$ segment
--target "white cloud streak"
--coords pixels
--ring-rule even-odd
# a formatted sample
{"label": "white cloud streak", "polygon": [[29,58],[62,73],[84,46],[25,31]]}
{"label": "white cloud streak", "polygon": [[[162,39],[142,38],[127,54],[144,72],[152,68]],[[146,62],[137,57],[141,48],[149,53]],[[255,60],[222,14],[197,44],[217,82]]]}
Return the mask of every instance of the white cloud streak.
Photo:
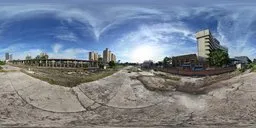
{"label": "white cloud streak", "polygon": [[[256,47],[254,43],[250,42],[250,39],[256,31],[251,29],[251,25],[256,21],[255,15],[256,11],[253,6],[243,5],[242,6],[236,5],[224,5],[226,6],[219,5],[211,8],[207,7],[181,8],[158,8],[160,7],[151,8],[130,6],[108,7],[98,7],[102,10],[93,10],[77,8],[72,8],[67,6],[51,5],[27,5],[23,6],[5,6],[0,8],[0,13],[1,15],[0,20],[4,20],[8,23],[8,20],[15,20],[16,17],[23,16],[27,17],[35,15],[39,13],[50,12],[56,14],[56,17],[62,19],[72,22],[75,20],[91,26],[90,29],[96,40],[100,39],[101,35],[120,24],[132,19],[137,19],[153,18],[151,19],[162,18],[167,21],[171,21],[172,22],[164,23],[160,22],[150,26],[146,24],[139,27],[137,31],[131,32],[117,40],[118,45],[114,47],[123,59],[126,57],[132,61],[136,61],[129,57],[130,51],[138,45],[145,45],[156,48],[154,52],[160,55],[149,57],[155,60],[159,59],[164,56],[180,54],[190,52],[196,53],[195,47],[189,48],[186,47],[186,40],[190,40],[196,42],[194,36],[195,31],[191,31],[188,27],[179,21],[181,19],[185,19],[189,17],[203,16],[206,11],[209,15],[205,16],[206,20],[216,19],[218,23],[217,28],[217,36],[219,40],[229,48],[231,56],[246,55],[252,58],[256,56]],[[86,50],[78,48],[63,49],[63,47],[55,46],[54,52],[49,54],[55,57],[75,57],[79,54],[84,54],[88,51]],[[71,32],[65,33],[57,33],[55,37],[64,40],[77,41],[77,38],[75,34]],[[0,34],[5,30],[5,23],[0,28]],[[233,7],[237,8],[235,11]],[[124,45],[127,47],[123,49]],[[227,12],[230,15],[226,15]],[[39,51],[36,48],[35,51]],[[220,15],[224,14],[224,16]],[[175,35],[179,34],[179,36]]]}
{"label": "white cloud streak", "polygon": [[[180,46],[180,47],[184,47],[185,43],[185,41],[179,40],[174,36],[171,35],[174,34],[180,34],[180,36],[178,37],[186,36],[188,40],[190,40],[190,36],[193,35],[189,30],[178,24],[177,25],[165,24],[157,24],[155,25],[144,25],[140,27],[137,31],[129,33],[130,34],[125,35],[118,40],[117,41],[117,45],[113,48],[115,52],[116,50],[118,55],[123,55],[119,57],[121,58],[125,58],[129,61],[136,62],[142,62],[145,60],[152,60],[156,61],[158,60],[162,60],[163,57],[186,53],[191,52],[195,49],[193,48],[180,48],[180,50],[174,50]],[[144,50],[143,47],[153,51],[150,51],[152,52],[146,50],[144,51],[149,53],[143,53],[138,52],[138,50],[142,50],[141,52]],[[144,58],[139,57],[142,56],[139,54],[148,54],[148,56],[143,56]],[[173,52],[175,51],[176,53]]]}
{"label": "white cloud streak", "polygon": [[62,44],[56,43],[52,46],[52,52],[50,52],[48,53],[50,58],[55,58],[70,59],[87,59],[88,53],[89,51],[85,49],[79,48],[68,48],[64,49],[64,46]]}

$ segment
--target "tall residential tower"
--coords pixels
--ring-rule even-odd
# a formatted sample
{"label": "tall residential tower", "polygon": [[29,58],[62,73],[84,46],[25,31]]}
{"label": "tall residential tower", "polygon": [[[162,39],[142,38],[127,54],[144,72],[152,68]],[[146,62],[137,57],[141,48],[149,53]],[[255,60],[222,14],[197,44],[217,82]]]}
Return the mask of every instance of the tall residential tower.
{"label": "tall residential tower", "polygon": [[114,53],[110,53],[112,52],[107,48],[103,51],[103,61],[104,63],[108,63],[108,62],[112,61],[116,62],[116,57]]}
{"label": "tall residential tower", "polygon": [[99,56],[98,53],[94,52],[89,52],[89,60],[94,61],[98,61]]}
{"label": "tall residential tower", "polygon": [[5,53],[5,61],[8,61],[10,58],[10,54],[9,53]]}

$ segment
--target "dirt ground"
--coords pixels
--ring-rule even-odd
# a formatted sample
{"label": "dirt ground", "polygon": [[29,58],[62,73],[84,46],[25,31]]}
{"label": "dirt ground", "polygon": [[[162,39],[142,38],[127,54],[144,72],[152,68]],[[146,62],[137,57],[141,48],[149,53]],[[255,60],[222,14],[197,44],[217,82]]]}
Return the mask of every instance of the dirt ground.
{"label": "dirt ground", "polygon": [[189,93],[192,94],[206,94],[211,91],[218,87],[213,84],[215,83],[232,78],[241,74],[243,73],[239,71],[237,71],[231,72],[218,75],[202,77],[190,77],[175,75],[159,71],[155,71],[153,70],[150,72],[154,75],[146,75],[142,74],[133,79],[136,79],[143,83],[144,86],[148,89],[154,91],[172,91],[172,90]]}
{"label": "dirt ground", "polygon": [[[201,127],[255,127],[256,117],[256,85],[256,73],[247,73],[239,75],[230,79],[218,82],[213,84],[216,88],[210,91],[205,94],[197,95],[175,91],[166,91],[162,92],[154,91],[150,91],[144,87],[140,81],[133,78],[142,74],[153,75],[149,72],[128,72],[126,68],[106,78],[96,81],[79,85],[73,88],[57,87],[41,81],[22,73],[15,67],[8,66],[3,68],[13,72],[0,72],[0,127]],[[58,112],[56,110],[63,110]],[[74,99],[70,100],[69,97]]]}

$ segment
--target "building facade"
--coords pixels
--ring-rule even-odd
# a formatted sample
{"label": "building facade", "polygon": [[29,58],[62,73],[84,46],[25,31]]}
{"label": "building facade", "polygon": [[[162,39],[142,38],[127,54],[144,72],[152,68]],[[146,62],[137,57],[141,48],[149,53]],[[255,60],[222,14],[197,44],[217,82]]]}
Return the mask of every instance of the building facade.
{"label": "building facade", "polygon": [[196,36],[198,48],[198,55],[199,59],[203,59],[204,60],[210,57],[209,56],[209,55],[211,51],[218,49],[220,49],[226,52],[228,52],[228,48],[224,47],[225,46],[220,45],[220,43],[217,39],[213,37],[209,29],[205,29],[207,30],[203,30],[196,33]]}
{"label": "building facade", "polygon": [[13,59],[13,55],[11,53],[9,56],[9,61],[12,61]]}
{"label": "building facade", "polygon": [[94,53],[93,52],[89,52],[89,59],[90,61],[94,59]]}
{"label": "building facade", "polygon": [[232,61],[233,59],[233,64],[245,64],[246,65],[252,62],[249,58],[250,57],[244,56],[238,56],[231,59]]}
{"label": "building facade", "polygon": [[94,61],[98,61],[99,56],[98,53],[94,53]]}
{"label": "building facade", "polygon": [[9,53],[5,53],[5,61],[8,61],[10,56]]}
{"label": "building facade", "polygon": [[63,68],[97,68],[98,66],[97,62],[93,61],[85,60],[69,59],[48,59],[40,60],[36,59],[33,59],[29,60],[14,60],[9,62],[16,65],[23,65],[36,66],[45,67],[49,67],[56,68],[54,67]]}
{"label": "building facade", "polygon": [[115,54],[111,53],[111,61],[112,61],[116,62],[116,58]]}
{"label": "building facade", "polygon": [[104,63],[108,63],[109,61],[109,57],[110,55],[109,54],[110,52],[108,48],[106,48],[103,52],[103,61]]}
{"label": "building facade", "polygon": [[116,62],[116,55],[113,53],[107,48],[103,51],[103,61],[104,63],[108,63],[108,62],[112,61]]}
{"label": "building facade", "polygon": [[186,67],[191,68],[197,65],[198,65],[198,59],[196,54],[187,54],[189,55],[184,55],[172,57],[172,66],[175,67]]}
{"label": "building facade", "polygon": [[94,52],[89,52],[89,60],[92,61],[98,61],[99,56],[98,53]]}

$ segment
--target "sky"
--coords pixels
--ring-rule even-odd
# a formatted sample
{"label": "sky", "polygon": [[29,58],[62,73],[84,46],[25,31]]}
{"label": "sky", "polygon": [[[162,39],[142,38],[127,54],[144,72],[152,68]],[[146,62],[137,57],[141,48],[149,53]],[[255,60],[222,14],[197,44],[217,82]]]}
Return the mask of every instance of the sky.
{"label": "sky", "polygon": [[6,52],[13,54],[13,59],[23,59],[28,55],[34,57],[42,52],[47,52],[50,58],[59,58],[88,59],[88,51],[94,51],[101,54],[105,48],[109,48],[117,56],[117,60],[121,60],[121,62],[142,62],[145,60],[152,60],[157,61],[161,60],[166,56],[174,56],[186,54],[197,53],[197,42],[195,37],[195,33],[204,29],[210,29],[213,35],[225,46],[229,48],[229,53],[230,57],[239,56],[249,56],[251,59],[256,58],[256,44],[255,40],[256,34],[256,11],[255,7],[256,3],[251,0],[217,0],[213,1],[191,0],[113,0],[71,0],[56,0],[53,2],[50,0],[21,0],[0,0],[0,60],[3,60]]}

